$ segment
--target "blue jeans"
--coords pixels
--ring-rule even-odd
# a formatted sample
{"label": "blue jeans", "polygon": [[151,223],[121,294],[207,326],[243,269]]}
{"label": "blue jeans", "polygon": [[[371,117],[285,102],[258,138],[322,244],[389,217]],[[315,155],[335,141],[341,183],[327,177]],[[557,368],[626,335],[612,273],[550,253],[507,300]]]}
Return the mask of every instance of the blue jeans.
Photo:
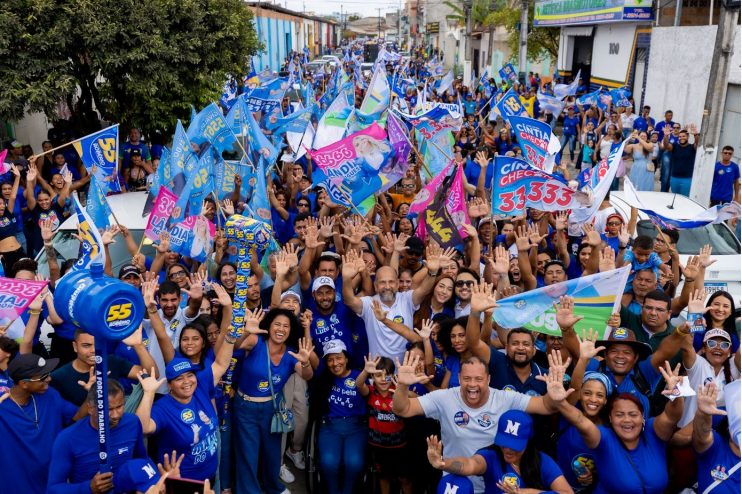
{"label": "blue jeans", "polygon": [[220,430],[221,448],[219,470],[220,488],[223,489],[231,488],[232,484],[233,470],[232,431],[233,428],[228,417],[228,422],[222,425]]}
{"label": "blue jeans", "polygon": [[671,156],[671,152],[661,151],[660,152],[659,160],[661,164],[661,172],[660,176],[661,190],[663,192],[669,192],[670,188]]}
{"label": "blue jeans", "polygon": [[684,178],[670,177],[670,188],[672,192],[683,195],[689,197],[690,190],[691,186],[691,178]]}
{"label": "blue jeans", "polygon": [[563,135],[560,141],[560,154],[563,152],[567,144],[569,144],[570,154],[570,160],[574,162],[575,150],[577,142],[577,136],[573,134],[571,135]]}
{"label": "blue jeans", "polygon": [[[271,421],[274,409],[271,401],[260,403],[248,402],[235,395],[234,402],[235,419],[234,424],[235,432],[233,448],[236,454],[236,474],[235,490],[236,494],[251,494],[263,492],[270,494],[279,494],[286,488],[279,480],[281,461],[281,434],[271,434]],[[261,490],[258,478],[258,463],[261,463],[264,491]]]}
{"label": "blue jeans", "polygon": [[352,494],[355,490],[356,483],[362,476],[365,466],[365,455],[368,436],[367,423],[365,417],[355,417],[346,419],[323,419],[319,429],[318,439],[319,463],[323,491],[332,494]]}

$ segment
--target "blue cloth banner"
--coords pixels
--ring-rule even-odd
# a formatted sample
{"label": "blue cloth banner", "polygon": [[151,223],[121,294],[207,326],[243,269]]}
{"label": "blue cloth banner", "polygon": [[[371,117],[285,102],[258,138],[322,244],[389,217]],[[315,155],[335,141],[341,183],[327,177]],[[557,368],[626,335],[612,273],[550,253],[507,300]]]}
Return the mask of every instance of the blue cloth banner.
{"label": "blue cloth banner", "polygon": [[121,192],[120,184],[118,178],[118,124],[107,128],[84,137],[72,144],[89,174],[96,177],[106,194],[110,192]]}
{"label": "blue cloth banner", "polygon": [[80,250],[81,254],[71,269],[74,270],[87,269],[94,262],[105,264],[105,254],[102,237],[97,227],[87,212],[80,203],[76,192],[73,192],[73,202],[78,222],[78,231],[81,241]]}
{"label": "blue cloth banner", "polygon": [[552,133],[550,125],[545,122],[525,117],[511,116],[507,118],[514,132],[518,143],[527,161],[538,168],[549,173],[553,170],[554,156],[560,149],[560,142]]}
{"label": "blue cloth banner", "polygon": [[104,194],[99,185],[97,179],[93,176],[90,183],[89,192],[87,196],[86,210],[95,225],[99,228],[108,228],[110,224],[109,216],[111,215],[111,211]]}
{"label": "blue cloth banner", "polygon": [[522,103],[519,97],[511,87],[496,103],[494,103],[502,118],[506,119],[512,116],[519,116],[528,117],[529,115]]}
{"label": "blue cloth banner", "polygon": [[505,81],[517,81],[518,75],[514,67],[511,63],[507,63],[499,71],[500,77]]}

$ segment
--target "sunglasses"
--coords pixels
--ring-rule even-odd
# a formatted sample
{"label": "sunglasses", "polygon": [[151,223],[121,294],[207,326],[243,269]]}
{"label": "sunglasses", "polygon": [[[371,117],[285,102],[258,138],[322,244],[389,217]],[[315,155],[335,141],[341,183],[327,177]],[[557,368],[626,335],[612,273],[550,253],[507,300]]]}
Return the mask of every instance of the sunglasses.
{"label": "sunglasses", "polygon": [[309,205],[310,204],[303,203],[299,203],[298,202],[297,207],[307,207],[308,209]]}
{"label": "sunglasses", "polygon": [[619,226],[623,223],[617,222],[608,222],[607,225],[610,226]]}
{"label": "sunglasses", "polygon": [[24,380],[22,381],[31,382],[41,382],[45,381],[50,377],[50,373],[47,373],[37,378],[22,379]]}
{"label": "sunglasses", "polygon": [[722,341],[720,342],[712,339],[705,342],[708,348],[713,349],[717,347],[717,346],[722,350],[727,350],[731,347],[731,343],[727,341]]}
{"label": "sunglasses", "polygon": [[177,271],[179,272],[174,272],[170,273],[169,277],[172,278],[178,278],[186,276],[186,272],[184,271]]}
{"label": "sunglasses", "polygon": [[460,280],[455,282],[455,286],[459,288],[464,287],[464,286],[469,287],[474,286],[475,282],[471,280]]}

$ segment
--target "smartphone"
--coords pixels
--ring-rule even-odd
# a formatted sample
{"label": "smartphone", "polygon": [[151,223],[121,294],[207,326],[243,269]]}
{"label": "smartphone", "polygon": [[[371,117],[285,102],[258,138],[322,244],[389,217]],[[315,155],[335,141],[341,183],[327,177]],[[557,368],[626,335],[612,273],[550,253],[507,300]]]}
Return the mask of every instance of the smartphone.
{"label": "smartphone", "polygon": [[167,478],[165,481],[166,494],[204,494],[204,482],[195,480],[176,478]]}

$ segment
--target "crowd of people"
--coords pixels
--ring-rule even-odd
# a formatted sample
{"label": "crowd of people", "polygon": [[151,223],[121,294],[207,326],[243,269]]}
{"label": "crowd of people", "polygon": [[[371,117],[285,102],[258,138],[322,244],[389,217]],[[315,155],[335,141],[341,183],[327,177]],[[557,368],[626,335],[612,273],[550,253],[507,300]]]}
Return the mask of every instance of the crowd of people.
{"label": "crowd of people", "polygon": [[[218,216],[249,215],[237,175],[235,193],[223,200],[208,199],[201,214],[218,225],[211,254],[203,264],[173,252],[166,233],[156,243],[153,257],[144,255],[125,224],[103,231],[105,251],[118,238],[132,255],[115,273],[109,254],[105,272],[139,289],[147,311],[141,329],[108,349],[109,459],[113,472],[99,472],[94,339],[55,311],[54,288],[75,261],[61,258],[54,248],[54,231],[71,212],[70,192],[84,192],[91,177],[72,146],[43,156],[14,142],[9,159],[13,163],[0,189],[0,253],[5,276],[29,281],[39,277],[35,253],[45,251],[51,282],[22,315],[23,338],[0,337],[0,493],[164,492],[164,479],[177,477],[207,482],[205,492],[248,494],[289,492],[297,471],[317,468],[318,492],[489,493],[574,492],[587,493],[740,492],[740,354],[734,297],[725,291],[706,294],[703,281],[715,258],[708,245],[681,265],[677,230],[658,229],[655,236],[637,235],[637,210],[625,218],[605,196],[592,220],[573,229],[567,213],[528,209],[524,216],[494,220],[489,202],[495,155],[521,155],[513,130],[495,115],[488,102],[500,93],[495,79],[466,86],[458,79],[441,95],[431,86],[427,103],[460,103],[464,123],[454,137],[453,159],[464,169],[467,208],[466,241],[448,249],[416,234],[418,219],[409,208],[427,181],[421,156],[412,152],[406,173],[364,217],[333,203],[326,189],[314,187],[311,155],[276,164],[267,184],[273,233],[279,247],[261,259],[254,255],[246,292],[244,323],[234,335],[232,311],[240,276],[236,256]],[[534,78],[511,85],[531,117],[549,122],[562,139],[556,172],[569,181],[596,164],[625,140],[626,172],[639,191],[663,190],[688,195],[699,136],[695,126],[676,123],[670,110],[656,123],[651,109],[580,107],[570,95],[562,115],[541,111],[536,92],[549,92],[557,81],[545,82]],[[631,265],[629,281],[616,295],[620,309],[598,328],[575,331],[582,316],[572,297],[562,296],[555,305],[555,319],[562,336],[499,326],[493,319],[499,299]],[[125,190],[145,190],[158,167],[163,147],[149,146],[135,128],[120,147],[120,182]],[[727,145],[714,173],[711,204],[739,201],[739,170]],[[429,75],[431,54],[417,48],[406,65],[409,77],[418,83],[402,96],[413,109]],[[675,317],[686,311],[703,316],[701,332]],[[319,101],[327,82],[305,72],[303,84],[315,84]],[[356,106],[364,99],[364,83],[356,83]],[[335,69],[353,73],[353,62],[345,60]],[[52,327],[49,341],[42,337],[42,323]],[[286,64],[301,64],[302,54],[294,54]],[[389,75],[403,61],[387,63]],[[277,411],[285,427],[275,427]],[[44,151],[60,143],[44,142]]]}

